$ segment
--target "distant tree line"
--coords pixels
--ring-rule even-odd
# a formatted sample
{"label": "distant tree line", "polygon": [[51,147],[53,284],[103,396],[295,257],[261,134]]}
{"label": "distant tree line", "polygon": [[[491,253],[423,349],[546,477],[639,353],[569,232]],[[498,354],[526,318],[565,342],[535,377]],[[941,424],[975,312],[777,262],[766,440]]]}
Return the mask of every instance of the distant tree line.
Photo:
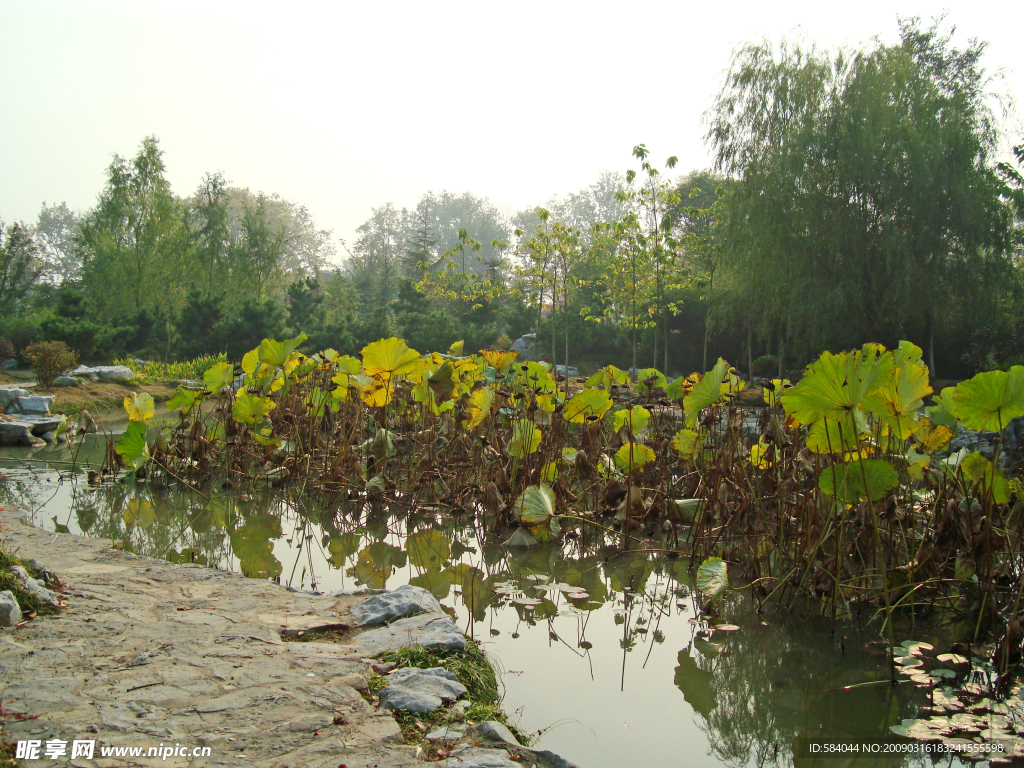
{"label": "distant tree line", "polygon": [[175,359],[224,350],[235,357],[265,338],[305,331],[308,349],[331,347],[347,354],[382,336],[401,335],[418,351],[442,350],[462,338],[469,349],[508,345],[523,333],[537,333],[537,354],[559,365],[658,367],[669,373],[705,369],[718,354],[761,376],[798,368],[824,349],[911,338],[924,348],[932,370],[949,377],[1024,361],[1021,224],[1024,208],[1023,148],[1007,163],[996,162],[999,134],[978,41],[959,49],[937,23],[903,19],[898,42],[830,53],[790,42],[749,44],[737,50],[724,85],[705,117],[714,168],[670,178],[677,161],[655,162],[643,144],[633,148],[634,167],[622,173],[605,172],[588,188],[509,215],[472,193],[426,192],[412,210],[387,203],[374,209],[351,244],[333,240],[300,204],[230,186],[222,174],[209,174],[189,197],[171,191],[156,138],[146,138],[134,159],[115,157],[94,208],[81,213],[45,203],[35,224],[0,224],[0,334],[20,349],[35,340],[64,340],[87,360],[125,352]]}

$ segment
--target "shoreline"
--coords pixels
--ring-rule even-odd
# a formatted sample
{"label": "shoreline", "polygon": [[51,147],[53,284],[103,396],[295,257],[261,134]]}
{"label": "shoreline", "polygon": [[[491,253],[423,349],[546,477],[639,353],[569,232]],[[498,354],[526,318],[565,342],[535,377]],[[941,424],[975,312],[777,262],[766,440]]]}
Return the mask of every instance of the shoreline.
{"label": "shoreline", "polygon": [[[374,669],[367,658],[416,646],[417,632],[439,616],[422,614],[347,635],[341,643],[285,641],[283,635],[349,622],[349,610],[367,595],[314,595],[198,565],[176,564],[114,549],[108,540],[47,532],[26,524],[16,508],[0,506],[0,542],[11,554],[39,560],[61,579],[64,608],[56,615],[38,617],[14,629],[0,629],[0,693],[4,741],[62,739],[70,746],[75,739],[96,740],[95,759],[26,760],[23,765],[120,766],[124,765],[253,766],[272,768],[371,768],[423,765],[417,745],[403,743],[402,730],[391,711],[374,708],[365,698]],[[482,750],[477,742],[432,766],[472,766],[474,753],[485,752],[493,759],[527,754],[537,766],[572,765],[552,754],[511,746]],[[116,758],[99,756],[99,746],[174,746],[209,747],[209,756]],[[11,719],[14,712],[29,719]]]}

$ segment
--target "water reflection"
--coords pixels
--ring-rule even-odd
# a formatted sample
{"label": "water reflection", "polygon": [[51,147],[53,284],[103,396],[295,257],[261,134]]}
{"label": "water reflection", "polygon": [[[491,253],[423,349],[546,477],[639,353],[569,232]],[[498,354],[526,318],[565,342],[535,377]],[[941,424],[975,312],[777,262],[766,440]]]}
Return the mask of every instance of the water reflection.
{"label": "water reflection", "polygon": [[917,715],[924,697],[910,685],[873,684],[888,677],[883,659],[862,650],[869,637],[844,626],[834,638],[823,620],[760,614],[740,595],[727,600],[717,616],[703,613],[691,589],[687,562],[647,552],[624,556],[600,536],[588,533],[530,551],[511,551],[488,537],[473,514],[453,516],[435,508],[395,509],[351,499],[328,506],[293,489],[243,495],[203,490],[204,496],[177,486],[88,484],[86,473],[102,464],[104,442],[90,435],[75,456],[71,447],[0,450],[0,500],[17,502],[41,527],[122,541],[132,552],[184,562],[196,562],[303,589],[330,591],[361,586],[380,588],[409,583],[429,589],[470,634],[480,639],[505,668],[506,708],[518,711],[525,731],[560,725],[545,734],[540,744],[590,768],[640,764],[759,766],[814,764],[794,758],[792,744],[797,736],[887,737],[889,725]]}

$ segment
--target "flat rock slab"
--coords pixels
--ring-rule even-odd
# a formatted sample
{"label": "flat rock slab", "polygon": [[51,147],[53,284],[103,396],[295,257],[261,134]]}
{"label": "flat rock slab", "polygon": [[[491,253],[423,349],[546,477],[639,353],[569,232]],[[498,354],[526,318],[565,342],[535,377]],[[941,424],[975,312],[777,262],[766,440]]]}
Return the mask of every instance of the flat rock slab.
{"label": "flat rock slab", "polygon": [[352,658],[371,657],[387,651],[418,646],[450,650],[463,650],[465,646],[465,636],[446,614],[429,613],[398,620],[387,626],[369,630],[356,637],[348,647]]}
{"label": "flat rock slab", "polygon": [[456,741],[462,738],[465,734],[465,727],[444,726],[426,735],[428,741]]}
{"label": "flat rock slab", "polygon": [[502,723],[495,721],[483,721],[476,726],[475,733],[482,741],[494,742],[498,743],[509,744],[518,746],[519,742],[508,728]]}
{"label": "flat rock slab", "polygon": [[380,704],[382,708],[419,713],[431,712],[446,703],[451,703],[467,693],[467,689],[459,682],[455,674],[441,667],[427,669],[404,668],[390,674],[388,686],[380,692]]}
{"label": "flat rock slab", "polygon": [[6,411],[12,404],[16,404],[19,398],[33,396],[30,391],[14,386],[0,386],[0,407]]}
{"label": "flat rock slab", "polygon": [[[325,625],[347,620],[348,610],[358,599],[292,593],[275,584],[197,566],[174,564],[112,549],[108,540],[49,533],[20,523],[20,509],[0,506],[0,534],[7,548],[25,559],[38,558],[65,583],[58,594],[67,606],[56,616],[34,618],[19,628],[0,630],[0,697],[6,710],[25,713],[29,720],[5,719],[4,741],[93,738],[99,747],[165,743],[211,747],[211,757],[189,763],[195,768],[218,766],[332,768],[344,763],[351,768],[403,768],[421,765],[412,746],[401,744],[401,732],[391,712],[375,709],[359,694],[366,682],[366,666],[339,644],[282,642],[279,627],[263,619],[285,624],[308,616]],[[186,763],[172,759],[158,764],[179,768]],[[98,766],[126,765],[123,761],[95,761]]]}
{"label": "flat rock slab", "polygon": [[446,768],[523,768],[524,763],[511,760],[507,753],[502,750],[487,749],[476,747],[471,747],[459,751],[451,756],[445,763]]}
{"label": "flat rock slab", "polygon": [[67,373],[73,376],[81,376],[94,377],[102,381],[109,381],[121,379],[129,380],[135,378],[134,372],[126,366],[100,366],[90,367],[82,365]]}
{"label": "flat rock slab", "polygon": [[384,592],[369,598],[351,608],[349,613],[355,620],[357,626],[374,626],[390,623],[399,619],[422,613],[442,613],[441,606],[431,593],[424,588],[408,585],[404,585],[392,591]]}

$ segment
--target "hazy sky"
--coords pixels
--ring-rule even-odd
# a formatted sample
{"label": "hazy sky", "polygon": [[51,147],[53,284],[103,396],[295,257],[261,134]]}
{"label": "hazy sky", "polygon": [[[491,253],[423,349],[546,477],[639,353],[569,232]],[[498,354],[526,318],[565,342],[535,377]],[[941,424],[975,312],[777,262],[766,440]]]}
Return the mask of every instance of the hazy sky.
{"label": "hazy sky", "polygon": [[34,221],[42,202],[65,202],[79,211],[94,204],[113,153],[132,156],[145,135],[158,136],[175,193],[193,192],[206,171],[221,170],[230,182],[306,204],[320,225],[349,240],[373,207],[388,201],[410,206],[428,189],[484,194],[501,208],[520,209],[590,184],[602,169],[626,170],[633,145],[644,141],[659,161],[675,153],[681,171],[709,164],[700,121],[737,43],[796,34],[825,45],[896,38],[897,14],[932,17],[946,9],[960,45],[973,36],[989,42],[986,67],[1006,72],[1001,89],[1024,99],[1024,63],[1021,59],[1024,3],[932,2],[669,2],[276,3],[240,2],[57,2],[0,0],[0,219]]}

